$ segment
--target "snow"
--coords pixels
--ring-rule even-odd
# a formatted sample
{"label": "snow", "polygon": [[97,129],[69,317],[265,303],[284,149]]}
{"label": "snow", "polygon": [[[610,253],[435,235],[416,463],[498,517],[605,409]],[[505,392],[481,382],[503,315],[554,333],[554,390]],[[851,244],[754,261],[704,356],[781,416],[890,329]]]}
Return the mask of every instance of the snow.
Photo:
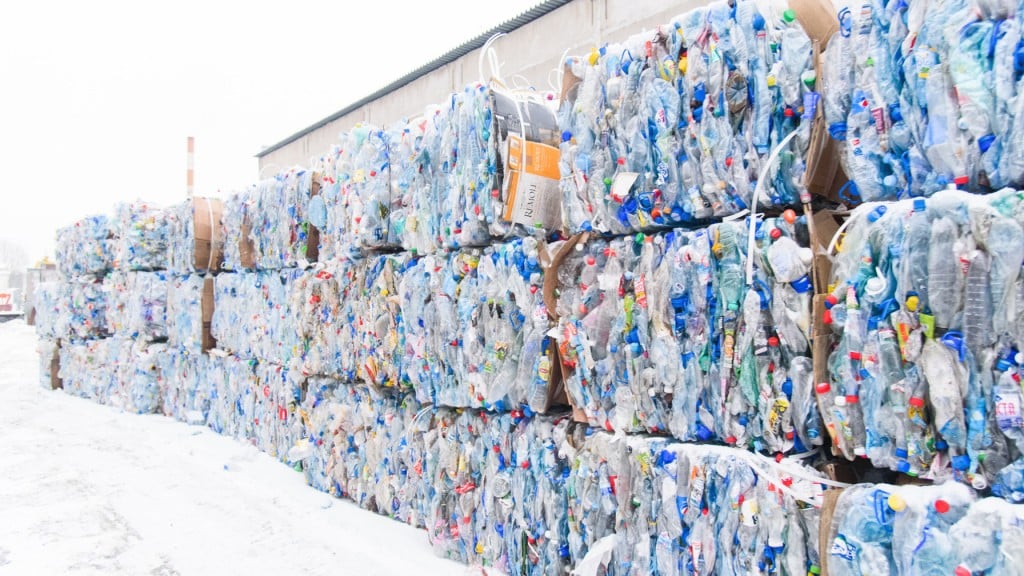
{"label": "snow", "polygon": [[306,486],[302,475],[244,443],[164,417],[128,414],[56,391],[45,390],[39,385],[35,330],[18,320],[0,326],[0,574],[149,574],[153,575],[274,574],[447,575],[468,573],[466,566],[434,556],[425,532],[364,510]]}

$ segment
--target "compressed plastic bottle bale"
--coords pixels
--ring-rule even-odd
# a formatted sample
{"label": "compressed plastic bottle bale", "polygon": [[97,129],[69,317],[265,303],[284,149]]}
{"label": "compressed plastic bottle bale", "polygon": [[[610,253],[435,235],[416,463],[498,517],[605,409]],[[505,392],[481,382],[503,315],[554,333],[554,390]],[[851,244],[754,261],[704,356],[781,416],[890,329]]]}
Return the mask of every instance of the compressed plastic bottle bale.
{"label": "compressed plastic bottle bale", "polygon": [[441,199],[444,210],[441,216],[440,229],[444,245],[450,248],[482,246],[495,239],[549,232],[560,228],[561,220],[558,192],[558,129],[554,113],[540,97],[530,92],[510,92],[496,86],[486,86],[476,83],[451,96],[442,113],[448,118],[442,136],[442,170],[448,175],[448,185]]}
{"label": "compressed plastic bottle bale", "polygon": [[935,486],[894,486],[883,484],[858,484],[843,491],[836,502],[832,523],[828,531],[832,540],[824,544],[832,551],[827,563],[829,574],[851,574],[884,571],[896,574],[906,574],[938,570],[955,571],[957,542],[951,540],[952,528],[960,524],[975,504],[975,495],[964,486],[949,483]]}
{"label": "compressed plastic bottle bale", "polygon": [[67,285],[63,282],[54,281],[40,283],[36,286],[34,294],[35,325],[37,334],[42,338],[53,340],[66,337],[68,333],[68,318],[64,311]]}
{"label": "compressed plastic bottle bale", "polygon": [[115,209],[115,216],[117,243],[115,267],[121,270],[162,270],[168,267],[169,220],[163,209],[153,204],[140,200],[135,202],[119,204]]}
{"label": "compressed plastic bottle bale", "polygon": [[298,334],[303,342],[304,352],[302,356],[303,370],[310,375],[330,376],[345,382],[356,382],[358,359],[352,352],[356,349],[357,326],[354,317],[356,291],[352,283],[355,268],[360,265],[358,261],[339,261],[320,266],[297,278],[292,285],[288,308],[294,316]]}
{"label": "compressed plastic bottle bale", "polygon": [[681,439],[705,441],[715,438],[733,444],[775,452],[802,451],[820,443],[820,425],[811,395],[809,250],[798,243],[807,241],[802,218],[767,219],[756,227],[750,286],[745,281],[749,233],[747,222],[726,222],[701,230],[592,241],[571,252],[559,265],[558,334],[562,361],[571,369],[566,380],[567,391],[575,406],[583,410],[592,426],[627,432],[669,433]]}
{"label": "compressed plastic bottle bale", "polygon": [[262,451],[285,462],[287,453],[298,438],[297,434],[299,417],[296,410],[300,402],[305,378],[300,371],[292,370],[287,367],[263,361],[256,366],[254,419],[256,447]]}
{"label": "compressed plastic bottle bale", "polygon": [[432,253],[439,248],[441,212],[438,208],[445,181],[440,161],[441,155],[441,138],[446,117],[438,106],[427,107],[422,116],[392,127],[391,189],[399,200],[393,203],[389,225],[392,234],[397,235],[401,240],[401,247],[415,256]]}
{"label": "compressed plastic bottle bale", "polygon": [[237,192],[228,197],[224,202],[224,208],[221,224],[221,234],[224,244],[223,248],[224,254],[223,270],[234,271],[251,270],[255,266],[252,242],[250,235],[252,230],[252,196],[251,192]]}
{"label": "compressed plastic bottle bale", "polygon": [[116,382],[115,375],[119,359],[119,350],[114,339],[101,339],[62,343],[60,354],[60,377],[64,384],[65,391],[73,395],[105,403],[109,395],[112,382]]}
{"label": "compressed plastic bottle bale", "polygon": [[550,248],[530,237],[493,245],[485,249],[464,249],[446,256],[428,256],[408,266],[399,290],[406,329],[406,374],[419,399],[453,407],[483,407],[505,410],[525,404],[538,413],[548,408],[552,343],[548,338],[550,319],[544,302],[542,262],[550,258]]}
{"label": "compressed plastic bottle bale", "polygon": [[[565,222],[570,232],[594,231],[624,233],[730,215],[751,205],[758,178],[773,150],[780,149],[779,164],[769,173],[760,202],[765,205],[795,204],[807,192],[802,183],[811,125],[817,103],[811,41],[787,11],[780,20],[761,11],[753,1],[731,3],[719,2],[692,10],[654,32],[636,35],[624,42],[605,45],[586,56],[569,59],[566,69],[564,97],[558,116],[561,135],[561,184]],[[783,147],[782,142],[795,131],[797,135]]]}
{"label": "compressed plastic bottle bale", "polygon": [[161,403],[162,413],[177,420],[191,424],[206,425],[210,411],[213,392],[212,383],[208,376],[210,357],[195,350],[175,346],[169,342],[166,352],[160,360],[163,374],[162,398]]}
{"label": "compressed plastic bottle bale", "polygon": [[106,324],[109,331],[121,337],[142,339],[147,341],[167,339],[167,299],[168,287],[167,274],[163,272],[113,272],[104,279],[103,287],[107,303]]}
{"label": "compressed plastic bottle bale", "polygon": [[404,372],[405,328],[398,289],[408,257],[404,255],[384,255],[368,258],[357,265],[351,286],[355,299],[355,318],[357,345],[354,351],[358,360],[358,377],[365,383],[380,387],[408,387]]}
{"label": "compressed plastic bottle bale", "polygon": [[341,495],[330,478],[329,465],[334,447],[334,433],[339,424],[343,407],[337,396],[346,390],[336,379],[313,377],[308,380],[306,393],[298,410],[302,426],[302,434],[290,448],[286,454],[288,462],[301,462],[302,469],[308,484],[318,490],[337,496]]}
{"label": "compressed plastic bottle bale", "polygon": [[189,274],[195,272],[215,272],[219,270],[223,260],[223,233],[222,216],[224,208],[223,200],[211,198],[193,198],[166,209],[165,216],[168,221],[168,269],[177,274]]}
{"label": "compressed plastic bottle bale", "polygon": [[611,569],[616,566],[649,566],[650,573],[667,574],[699,573],[708,574],[737,570],[756,574],[813,572],[818,565],[816,525],[822,490],[818,473],[789,460],[781,463],[741,450],[705,445],[675,444],[664,438],[618,437],[596,432],[585,438],[566,482],[569,487],[570,549],[574,566],[601,564]]}
{"label": "compressed plastic bottle bale", "polygon": [[202,276],[194,275],[174,276],[168,280],[167,310],[166,314],[168,341],[171,346],[196,354],[204,351],[206,330],[204,328],[204,288],[206,280]]}
{"label": "compressed plastic bottle bale", "polygon": [[139,414],[157,413],[161,410],[162,390],[165,385],[165,378],[163,370],[163,359],[168,353],[166,343],[155,343],[140,341],[135,341],[130,347],[130,358],[122,374],[123,379],[121,383],[125,410]]}
{"label": "compressed plastic bottle bale", "polygon": [[67,292],[64,300],[64,308],[67,320],[69,338],[76,340],[106,337],[110,332],[107,323],[107,301],[102,281],[98,278],[88,276],[84,276],[74,280],[68,281],[66,285]]}
{"label": "compressed plastic bottle bale", "polygon": [[249,212],[254,251],[255,266],[259,269],[272,270],[294,266],[306,257],[308,227],[305,222],[306,212],[311,193],[313,173],[298,166],[257,184],[253,193],[253,203]]}
{"label": "compressed plastic bottle bale", "polygon": [[298,269],[287,269],[280,271],[222,274],[215,278],[215,308],[211,323],[211,332],[216,339],[219,347],[242,357],[281,362],[288,362],[293,358],[301,356],[302,346],[296,325],[296,316],[288,310],[288,297],[293,282],[306,272]]}
{"label": "compressed plastic bottle bale", "polygon": [[210,407],[207,423],[209,427],[218,433],[246,440],[253,439],[255,400],[255,360],[246,360],[230,355],[211,355],[208,367],[207,377],[210,383],[211,395]]}
{"label": "compressed plastic bottle bale", "polygon": [[1024,162],[1018,135],[1024,126],[1019,101],[1019,25],[1015,22],[1006,27],[1001,24],[1019,9],[1011,4],[981,3],[974,5],[932,5],[912,1],[883,16],[870,9],[843,11],[842,34],[836,35],[825,56],[830,81],[825,84],[826,109],[831,135],[843,143],[843,165],[863,200],[871,201],[930,195],[950,185],[974,192],[987,192],[1024,182]]}
{"label": "compressed plastic bottle bale", "polygon": [[1019,193],[1009,190],[978,197],[956,191],[940,191],[929,198],[861,207],[851,215],[832,273],[833,292],[828,296],[825,320],[833,334],[829,356],[829,382],[818,385],[819,403],[832,407],[821,414],[838,449],[848,459],[861,454],[880,467],[939,480],[953,478],[981,490],[993,484],[1001,470],[1009,466],[1024,441],[1024,421],[1020,417],[1019,334],[1006,319],[1017,318],[1021,278],[1021,226]]}
{"label": "compressed plastic bottle bale", "polygon": [[116,249],[116,223],[103,214],[84,218],[67,227],[58,229],[56,242],[55,255],[58,270],[63,277],[68,279],[86,275],[101,274],[113,268]]}

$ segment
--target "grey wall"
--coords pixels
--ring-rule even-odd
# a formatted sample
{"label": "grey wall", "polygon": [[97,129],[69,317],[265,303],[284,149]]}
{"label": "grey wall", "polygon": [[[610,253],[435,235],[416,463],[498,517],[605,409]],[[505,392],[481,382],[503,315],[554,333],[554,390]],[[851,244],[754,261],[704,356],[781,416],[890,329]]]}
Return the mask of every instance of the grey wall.
{"label": "grey wall", "polygon": [[[666,24],[674,17],[706,2],[702,0],[577,0],[527,24],[499,39],[494,46],[503,65],[501,73],[508,82],[513,75],[521,75],[534,87],[541,91],[549,90],[549,77],[554,80],[553,70],[560,66],[562,54],[568,49],[569,55],[583,55],[601,44],[623,40],[634,34]],[[461,90],[466,84],[480,80],[478,70],[480,50],[475,50],[456,61],[440,68],[260,158],[260,172],[266,167],[286,168],[297,164],[307,166],[311,164],[310,160],[327,152],[338,140],[338,135],[361,121],[385,126],[403,118],[417,116],[429,105],[441,104],[450,93]]]}

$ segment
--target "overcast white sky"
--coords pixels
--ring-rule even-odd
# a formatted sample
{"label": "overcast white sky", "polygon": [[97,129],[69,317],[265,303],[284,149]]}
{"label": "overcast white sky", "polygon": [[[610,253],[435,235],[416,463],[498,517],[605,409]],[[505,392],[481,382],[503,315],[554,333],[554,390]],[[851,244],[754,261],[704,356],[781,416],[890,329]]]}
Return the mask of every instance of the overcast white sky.
{"label": "overcast white sky", "polygon": [[173,2],[11,0],[0,12],[0,236],[23,243],[32,262],[53,251],[55,229],[89,213],[109,213],[116,202],[140,198],[168,205],[185,199],[186,136],[196,136],[196,195],[214,195],[240,188],[257,180],[256,152],[315,122],[463,42],[537,4],[539,0],[369,0],[313,0],[222,2],[211,0],[177,0]]}

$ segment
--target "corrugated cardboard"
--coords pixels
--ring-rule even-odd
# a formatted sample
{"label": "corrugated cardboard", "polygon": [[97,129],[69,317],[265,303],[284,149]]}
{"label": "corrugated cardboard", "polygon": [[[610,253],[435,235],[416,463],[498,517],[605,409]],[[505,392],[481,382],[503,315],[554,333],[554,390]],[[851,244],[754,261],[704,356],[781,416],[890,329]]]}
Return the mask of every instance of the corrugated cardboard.
{"label": "corrugated cardboard", "polygon": [[[318,228],[311,223],[307,223],[307,241],[305,257],[308,262],[314,263],[318,261],[319,255],[320,232]],[[321,180],[322,174],[314,172],[311,185],[311,198],[319,195],[321,187]]]}
{"label": "corrugated cardboard", "polygon": [[[545,273],[543,289],[544,302],[553,325],[557,325],[558,321],[556,291],[558,287],[558,269],[567,256],[573,252],[577,244],[586,243],[589,238],[589,233],[582,233],[573,236],[563,243],[553,257]],[[572,417],[574,421],[582,423],[588,422],[585,412],[574,404],[571,397],[565,392],[564,383],[572,372],[561,360],[560,353],[557,345],[552,345],[552,351],[553,357],[552,366],[558,365],[558,370],[552,372],[558,375],[558,392],[563,403],[572,407]],[[549,384],[549,391],[553,388]]]}
{"label": "corrugated cardboard", "polygon": [[255,246],[251,237],[251,223],[247,214],[244,217],[240,228],[239,251],[239,257],[241,268],[250,270],[255,268],[256,262]]}
{"label": "corrugated cardboard", "polygon": [[836,535],[833,529],[833,519],[837,502],[843,491],[839,489],[825,491],[821,511],[819,529],[819,556],[821,575],[826,576],[828,573],[828,560],[830,556],[832,542]]}
{"label": "corrugated cardboard", "polygon": [[223,207],[223,203],[220,199],[202,198],[193,198],[194,245],[194,266],[197,271],[206,271],[215,272],[220,270],[223,260],[223,242],[220,236]]}
{"label": "corrugated cardboard", "polygon": [[[840,146],[829,134],[824,116],[824,105],[819,101],[812,128],[807,158],[807,168],[804,181],[810,193],[839,202],[838,192],[847,180],[839,161]],[[794,11],[798,20],[814,44],[814,57],[816,77],[819,81],[815,89],[820,93],[824,90],[820,81],[823,77],[822,72],[822,54],[825,50],[831,37],[838,31],[839,25],[835,8],[830,0],[790,0],[789,5]]]}
{"label": "corrugated cardboard", "polygon": [[217,347],[217,343],[212,334],[212,319],[214,311],[214,277],[206,277],[204,281],[201,299],[202,327],[202,349],[204,353]]}

